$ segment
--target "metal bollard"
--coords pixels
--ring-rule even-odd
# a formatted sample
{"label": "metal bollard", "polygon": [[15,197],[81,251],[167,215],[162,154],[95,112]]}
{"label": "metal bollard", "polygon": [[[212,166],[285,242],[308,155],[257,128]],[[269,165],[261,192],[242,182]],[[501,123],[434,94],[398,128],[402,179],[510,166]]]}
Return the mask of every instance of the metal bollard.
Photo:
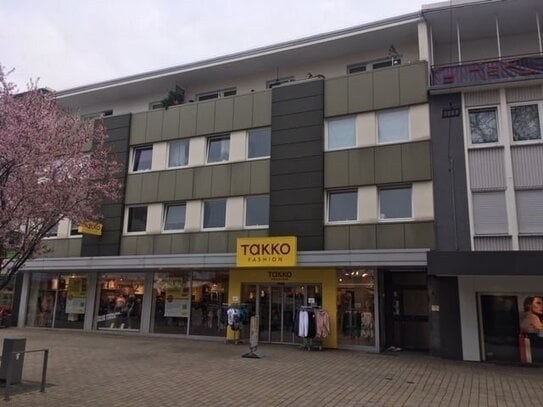
{"label": "metal bollard", "polygon": [[15,356],[19,354],[15,353],[10,353],[8,358],[9,362],[7,368],[6,380],[5,389],[4,399],[5,401],[9,401],[10,400],[9,393],[9,387],[11,383],[12,375],[12,371],[14,363],[15,357]]}
{"label": "metal bollard", "polygon": [[42,374],[42,380],[41,385],[40,392],[45,392],[46,380],[47,368],[48,362],[48,358],[49,350],[47,349],[45,350],[44,351],[43,367]]}

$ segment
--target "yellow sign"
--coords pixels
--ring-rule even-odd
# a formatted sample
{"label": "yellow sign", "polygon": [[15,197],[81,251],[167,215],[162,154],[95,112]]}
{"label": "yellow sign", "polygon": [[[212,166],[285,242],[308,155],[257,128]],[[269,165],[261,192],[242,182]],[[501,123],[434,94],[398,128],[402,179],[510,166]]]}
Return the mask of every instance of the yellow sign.
{"label": "yellow sign", "polygon": [[294,236],[284,236],[281,237],[245,238],[237,238],[237,254],[236,258],[238,267],[291,267],[296,265],[297,261],[297,238]]}
{"label": "yellow sign", "polygon": [[89,222],[85,222],[78,227],[78,232],[84,234],[88,234],[92,235],[101,236],[102,234],[102,230],[103,226],[101,223]]}

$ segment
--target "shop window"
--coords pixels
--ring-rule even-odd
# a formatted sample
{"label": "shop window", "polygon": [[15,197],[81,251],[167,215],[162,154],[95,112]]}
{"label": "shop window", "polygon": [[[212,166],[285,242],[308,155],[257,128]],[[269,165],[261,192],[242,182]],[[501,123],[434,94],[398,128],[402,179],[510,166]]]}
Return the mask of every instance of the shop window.
{"label": "shop window", "polygon": [[183,230],[185,226],[186,208],[186,204],[174,204],[166,206],[165,215],[164,226],[164,230]]}
{"label": "shop window", "polygon": [[469,110],[469,121],[471,141],[472,144],[477,144],[494,143],[498,141],[497,109],[496,107],[489,107],[491,108],[473,109]]}
{"label": "shop window", "polygon": [[540,116],[539,113],[539,104],[531,104],[527,105],[510,106],[513,138],[514,141],[541,140]]}
{"label": "shop window", "polygon": [[374,306],[375,296],[375,290],[374,271],[365,269],[346,269],[337,271],[337,314],[339,331],[338,334],[338,344],[350,346],[354,345],[363,346],[375,346],[375,310]]}
{"label": "shop window", "polygon": [[250,130],[248,132],[248,159],[261,158],[270,156],[271,146],[271,128],[267,127],[269,128],[265,128]]}
{"label": "shop window", "polygon": [[327,123],[327,149],[329,150],[347,148],[351,148],[356,146],[356,119],[354,116],[345,118],[329,120]]}
{"label": "shop window", "polygon": [[97,329],[102,330],[114,330],[137,331],[140,329],[145,277],[144,273],[111,273],[99,275],[97,299],[99,298],[98,310],[95,321]]}
{"label": "shop window", "polygon": [[189,140],[177,140],[175,141],[171,141],[168,146],[169,150],[168,157],[168,167],[173,168],[186,166],[188,165],[189,151]]}
{"label": "shop window", "polygon": [[203,229],[218,228],[224,228],[226,224],[226,199],[220,199],[216,200],[210,200],[204,201],[203,206]]}
{"label": "shop window", "polygon": [[147,214],[147,206],[142,206],[140,207],[128,207],[128,217],[127,232],[131,233],[134,232],[146,232]]}
{"label": "shop window", "polygon": [[516,202],[519,233],[524,234],[532,234],[543,235],[543,190],[527,190],[523,191],[516,191]]}
{"label": "shop window", "polygon": [[132,171],[134,172],[151,170],[152,166],[152,156],[153,146],[143,146],[134,148],[133,152],[133,156]]}
{"label": "shop window", "polygon": [[227,320],[228,286],[228,281],[229,275],[227,271],[199,271],[192,273],[191,302],[190,335],[219,336],[221,337],[226,335]]}
{"label": "shop window", "polygon": [[400,109],[398,110],[384,111],[377,113],[378,135],[378,143],[381,144],[409,141],[409,113],[408,109]]}
{"label": "shop window", "polygon": [[187,334],[188,324],[188,319],[190,311],[190,282],[189,273],[175,272],[169,272],[167,273],[155,273],[154,277],[153,294],[153,300],[154,308],[152,316],[152,332],[159,333],[182,334]]}
{"label": "shop window", "polygon": [[379,190],[379,220],[382,221],[391,220],[408,219],[412,218],[412,190],[411,185],[407,187],[381,188]]}
{"label": "shop window", "polygon": [[358,194],[356,190],[354,191],[344,191],[328,192],[328,222],[334,222],[357,221],[357,203],[358,201],[357,196]]}
{"label": "shop window", "polygon": [[229,160],[230,135],[225,136],[213,137],[208,138],[207,147],[207,163],[213,163],[227,161]]}
{"label": "shop window", "polygon": [[255,197],[246,197],[246,208],[245,225],[249,227],[268,226],[269,222],[269,196],[259,196]]}

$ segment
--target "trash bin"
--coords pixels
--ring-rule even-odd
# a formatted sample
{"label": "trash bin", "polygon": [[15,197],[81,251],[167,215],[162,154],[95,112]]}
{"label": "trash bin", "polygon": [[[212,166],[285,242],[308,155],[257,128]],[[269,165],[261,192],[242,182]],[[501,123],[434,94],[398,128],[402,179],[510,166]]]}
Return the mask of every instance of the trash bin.
{"label": "trash bin", "polygon": [[0,380],[6,381],[8,372],[9,363],[14,363],[11,367],[11,374],[10,383],[14,384],[22,382],[22,377],[24,357],[24,353],[10,357],[13,352],[24,352],[26,348],[26,338],[5,338],[3,343],[2,356],[0,367]]}

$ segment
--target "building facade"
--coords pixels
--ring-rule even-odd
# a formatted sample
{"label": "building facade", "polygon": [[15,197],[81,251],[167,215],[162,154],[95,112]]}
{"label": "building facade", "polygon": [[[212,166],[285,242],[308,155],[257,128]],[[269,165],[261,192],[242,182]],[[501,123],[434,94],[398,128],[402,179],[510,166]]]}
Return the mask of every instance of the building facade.
{"label": "building facade", "polygon": [[[542,75],[538,3],[505,1],[428,7],[417,13],[233,55],[59,92],[58,102],[87,116],[101,115],[108,129],[110,148],[124,165],[122,198],[103,205],[103,235],[80,235],[69,220],[62,221],[45,241],[50,250],[46,258],[30,260],[19,280],[18,325],[226,339],[249,335],[246,323],[238,333],[228,327],[227,309],[243,309],[244,316],[259,315],[261,343],[300,343],[293,326],[296,313],[302,306],[319,306],[329,313],[331,330],[323,346],[380,351],[393,347],[431,352],[447,357],[471,360],[501,359],[497,324],[506,320],[490,316],[520,306],[521,297],[543,294],[537,263],[541,242],[541,135],[539,121]],[[255,266],[239,266],[238,239],[258,245],[270,237],[297,239],[296,265],[282,268],[255,252]],[[477,53],[491,50],[483,27],[473,26],[475,15],[487,16],[492,9],[498,55]],[[173,89],[184,103],[164,108],[160,101]],[[527,34],[516,23],[529,17],[536,29]],[[515,344],[531,338],[518,331]],[[513,327],[506,338],[512,350]],[[489,62],[462,62],[487,57]],[[513,56],[529,52],[524,60]]]}

